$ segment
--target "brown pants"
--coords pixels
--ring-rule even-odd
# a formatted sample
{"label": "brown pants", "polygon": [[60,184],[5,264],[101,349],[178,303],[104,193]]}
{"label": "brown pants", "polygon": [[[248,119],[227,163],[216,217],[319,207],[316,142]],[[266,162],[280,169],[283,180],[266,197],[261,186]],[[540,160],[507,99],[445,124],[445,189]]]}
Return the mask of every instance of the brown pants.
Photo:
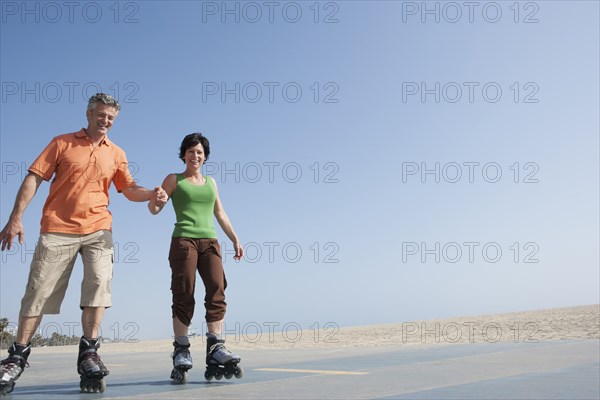
{"label": "brown pants", "polygon": [[226,311],[225,292],[227,285],[222,262],[220,245],[216,239],[204,239],[180,238],[172,237],[169,255],[169,260],[172,273],[171,285],[172,297],[172,314],[173,318],[177,317],[184,325],[189,326],[194,315],[195,303],[194,297],[196,276],[197,269],[205,287],[205,304],[206,313],[205,318],[207,323],[223,320]]}

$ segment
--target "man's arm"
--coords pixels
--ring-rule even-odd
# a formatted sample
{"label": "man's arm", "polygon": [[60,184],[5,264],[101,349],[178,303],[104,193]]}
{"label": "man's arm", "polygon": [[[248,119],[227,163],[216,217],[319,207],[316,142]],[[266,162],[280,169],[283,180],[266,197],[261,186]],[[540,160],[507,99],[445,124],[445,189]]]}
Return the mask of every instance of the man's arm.
{"label": "man's arm", "polygon": [[22,222],[22,217],[25,210],[34,196],[43,179],[39,175],[30,172],[25,178],[22,183],[16,197],[14,206],[8,221],[4,228],[0,233],[0,242],[1,250],[4,251],[6,247],[10,250],[12,245],[12,241],[17,235],[20,244],[24,243],[24,232]]}
{"label": "man's arm", "polygon": [[137,202],[141,202],[148,201],[152,199],[154,191],[140,186],[136,185],[123,190],[122,192],[127,199],[131,201]]}

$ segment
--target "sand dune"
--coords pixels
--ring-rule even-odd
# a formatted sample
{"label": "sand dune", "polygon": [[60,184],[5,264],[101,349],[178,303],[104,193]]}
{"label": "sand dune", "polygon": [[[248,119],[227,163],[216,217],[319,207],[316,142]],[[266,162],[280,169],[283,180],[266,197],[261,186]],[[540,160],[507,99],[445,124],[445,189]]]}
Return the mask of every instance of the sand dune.
{"label": "sand dune", "polygon": [[272,338],[264,337],[258,343],[250,343],[242,338],[235,343],[236,348],[327,348],[349,346],[387,346],[430,345],[460,343],[493,343],[503,341],[534,343],[550,340],[583,339],[600,339],[600,305],[589,305],[572,307],[491,315],[452,318],[440,320],[414,321],[407,321],[399,323],[341,328],[336,331],[331,327],[318,333],[314,331],[303,331],[301,337],[296,336],[294,331],[289,332],[287,337],[276,333]]}
{"label": "sand dune", "polygon": [[[285,349],[358,347],[413,346],[427,347],[431,346],[458,343],[485,343],[508,342],[535,343],[551,340],[584,339],[600,339],[600,305],[588,305],[561,308],[490,315],[451,318],[439,320],[410,321],[388,324],[338,328],[333,324],[318,331],[314,330],[279,332],[270,332],[266,330],[259,336],[255,334],[256,330],[248,330],[248,334],[228,335],[227,340],[228,346],[234,351],[242,352],[249,349]],[[171,352],[173,340],[168,338],[163,340],[142,341],[135,343],[103,343],[101,353],[120,353],[150,351],[160,351]],[[61,347],[35,348],[36,352],[51,352],[76,351],[69,346]],[[204,346],[204,337],[192,338],[192,346]]]}

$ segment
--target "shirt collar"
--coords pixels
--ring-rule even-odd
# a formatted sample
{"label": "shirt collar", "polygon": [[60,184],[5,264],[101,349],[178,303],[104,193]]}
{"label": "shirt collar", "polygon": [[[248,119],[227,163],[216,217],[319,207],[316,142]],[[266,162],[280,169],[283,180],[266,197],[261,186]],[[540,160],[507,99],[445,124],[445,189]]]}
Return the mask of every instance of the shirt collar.
{"label": "shirt collar", "polygon": [[[75,136],[79,138],[88,138],[84,128],[81,129],[81,130],[75,133]],[[107,146],[109,146],[112,144],[106,135],[105,135],[104,139],[100,142],[101,146],[103,144]]]}

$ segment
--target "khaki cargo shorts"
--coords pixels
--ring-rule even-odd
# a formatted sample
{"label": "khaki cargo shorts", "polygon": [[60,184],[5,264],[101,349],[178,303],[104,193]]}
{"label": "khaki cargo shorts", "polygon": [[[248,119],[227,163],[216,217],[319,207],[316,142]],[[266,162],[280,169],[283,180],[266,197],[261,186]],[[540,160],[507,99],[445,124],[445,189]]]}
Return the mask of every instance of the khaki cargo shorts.
{"label": "khaki cargo shorts", "polygon": [[70,277],[78,255],[80,255],[83,263],[84,274],[81,286],[81,294],[80,307],[111,307],[111,284],[113,269],[113,246],[112,231],[102,230],[87,235],[52,233],[45,233],[41,234],[35,250],[24,297],[22,298],[20,316],[37,316],[47,314],[58,314],[67,289]]}

